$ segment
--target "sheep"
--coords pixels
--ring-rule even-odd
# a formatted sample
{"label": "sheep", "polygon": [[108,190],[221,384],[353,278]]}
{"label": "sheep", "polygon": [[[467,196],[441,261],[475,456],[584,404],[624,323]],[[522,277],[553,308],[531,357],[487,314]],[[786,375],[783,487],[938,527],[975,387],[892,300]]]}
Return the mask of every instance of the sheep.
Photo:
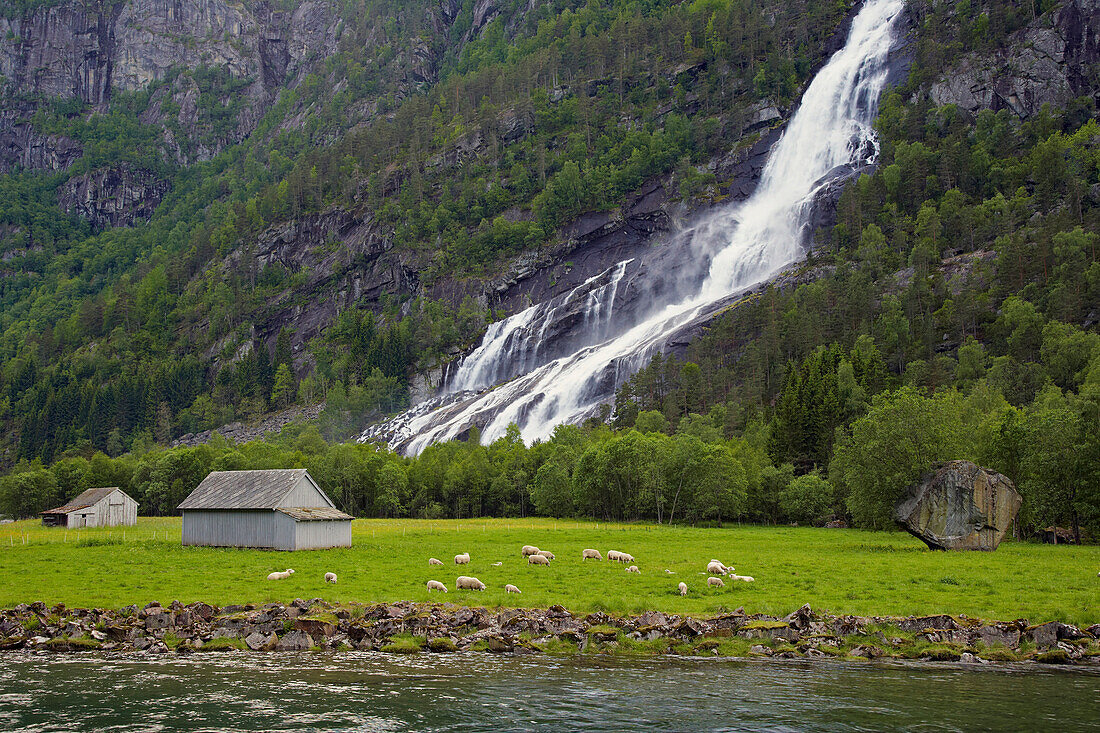
{"label": "sheep", "polygon": [[727,577],[732,581],[754,582],[755,579],[751,576],[745,576],[739,575],[731,574]]}
{"label": "sheep", "polygon": [[627,572],[632,573],[640,574],[640,572],[639,568],[635,565],[630,565],[626,570]]}
{"label": "sheep", "polygon": [[712,560],[707,566],[707,572],[712,574],[721,575],[727,575],[727,568],[720,562],[716,560]]}
{"label": "sheep", "polygon": [[716,564],[722,567],[726,574],[735,571],[733,566],[726,565],[720,561],[712,558],[710,562],[712,564]]}
{"label": "sheep", "polygon": [[540,550],[537,554],[547,558],[549,560],[555,560],[555,554],[547,550]]}
{"label": "sheep", "polygon": [[286,571],[279,571],[270,573],[267,577],[267,580],[279,580],[286,579],[295,572],[293,569],[288,568]]}
{"label": "sheep", "polygon": [[326,572],[324,576],[325,582],[336,584],[337,582],[337,574],[330,572]]}
{"label": "sheep", "polygon": [[498,561],[499,562],[492,563],[493,568],[494,567],[497,567],[502,566],[502,562]]}
{"label": "sheep", "polygon": [[521,550],[521,556],[525,557],[537,554],[539,553],[539,548],[534,546],[528,545],[524,545]]}
{"label": "sheep", "polygon": [[601,554],[598,550],[592,549],[583,549],[582,552],[582,561],[589,559],[604,560]]}
{"label": "sheep", "polygon": [[443,562],[437,558],[431,557],[428,561],[429,566],[437,565],[442,566]]}
{"label": "sheep", "polygon": [[627,553],[619,552],[619,558],[620,562],[627,563],[633,563],[635,560],[633,556]]}
{"label": "sheep", "polygon": [[620,553],[615,550],[609,550],[607,553],[607,557],[608,561],[618,561]]}
{"label": "sheep", "polygon": [[671,571],[671,570],[666,568],[664,571],[667,574],[677,574],[673,571]]}
{"label": "sheep", "polygon": [[454,556],[454,561],[456,565],[461,564],[469,564],[470,560],[470,556],[468,552]]}
{"label": "sheep", "polygon": [[683,597],[687,595],[688,591],[688,588],[685,582],[679,582],[678,588],[679,594]]}
{"label": "sheep", "polygon": [[528,565],[543,565],[548,566],[550,563],[549,559],[541,555],[528,555]]}
{"label": "sheep", "polygon": [[464,589],[484,591],[486,587],[485,584],[475,577],[459,576],[456,580],[456,589]]}
{"label": "sheep", "polygon": [[721,578],[715,577],[709,577],[707,582],[708,586],[717,587],[725,587],[725,583],[723,582]]}
{"label": "sheep", "polygon": [[428,580],[426,584],[427,589],[429,593],[433,590],[440,590],[445,593],[449,591],[443,583],[436,580]]}
{"label": "sheep", "polygon": [[511,584],[506,584],[505,589],[506,593],[510,593],[521,594],[521,591],[515,586]]}

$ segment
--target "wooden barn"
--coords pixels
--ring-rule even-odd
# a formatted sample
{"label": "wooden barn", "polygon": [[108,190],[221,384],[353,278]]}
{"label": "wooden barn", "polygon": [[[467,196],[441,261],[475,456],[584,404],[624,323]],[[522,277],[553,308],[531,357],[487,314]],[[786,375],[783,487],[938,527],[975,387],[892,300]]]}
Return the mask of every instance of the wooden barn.
{"label": "wooden barn", "polygon": [[41,512],[43,526],[56,526],[72,528],[135,525],[137,517],[137,502],[117,487],[89,488],[61,507]]}
{"label": "wooden barn", "polygon": [[184,545],[255,548],[285,550],[316,549],[351,546],[351,516],[340,511],[305,469],[211,472],[178,507],[182,513],[182,541]]}

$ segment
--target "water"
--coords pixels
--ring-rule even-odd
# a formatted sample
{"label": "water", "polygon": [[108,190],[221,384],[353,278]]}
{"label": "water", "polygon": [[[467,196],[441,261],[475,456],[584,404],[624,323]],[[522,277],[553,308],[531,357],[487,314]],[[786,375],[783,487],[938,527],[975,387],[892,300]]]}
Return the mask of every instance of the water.
{"label": "water", "polygon": [[992,730],[1100,730],[1100,673],[1051,669],[885,665],[825,661],[754,661],[497,657],[479,653],[404,657],[352,652],[337,655],[241,654],[164,658],[64,656],[0,658],[0,729],[7,731],[551,731],[890,730],[949,731]]}
{"label": "water", "polygon": [[524,310],[504,320],[491,324],[478,347],[465,358],[453,378],[449,380],[446,389],[451,393],[481,389],[527,372],[545,362],[552,335],[551,330],[561,322],[563,311],[583,313],[582,333],[592,342],[606,338],[619,286],[631,260],[625,260],[579,285],[563,295]]}
{"label": "water", "polygon": [[[609,281],[597,290],[590,287],[591,281],[549,303],[531,307],[494,326],[443,389],[463,397],[433,411],[422,408],[402,418],[391,445],[415,454],[432,442],[456,438],[472,424],[482,426],[482,439],[488,442],[504,434],[510,422],[518,423],[525,441],[547,438],[559,423],[580,421],[588,415],[675,333],[709,313],[729,297],[771,277],[802,256],[813,206],[821,190],[873,161],[878,152],[872,125],[888,71],[887,60],[894,41],[893,25],[905,6],[903,0],[869,0],[854,18],[847,42],[818,73],[801,99],[800,107],[772,152],[755,192],[744,202],[705,218],[669,245],[688,253],[681,262],[704,262],[703,267],[684,266],[681,272],[646,272],[655,293],[671,291],[671,296],[654,297],[643,317],[624,322],[608,334],[625,262],[597,277]],[[586,314],[592,314],[596,324],[565,356],[552,345],[550,330],[559,309],[575,302],[580,292],[586,293]],[[470,399],[466,393],[506,380],[512,380]]]}

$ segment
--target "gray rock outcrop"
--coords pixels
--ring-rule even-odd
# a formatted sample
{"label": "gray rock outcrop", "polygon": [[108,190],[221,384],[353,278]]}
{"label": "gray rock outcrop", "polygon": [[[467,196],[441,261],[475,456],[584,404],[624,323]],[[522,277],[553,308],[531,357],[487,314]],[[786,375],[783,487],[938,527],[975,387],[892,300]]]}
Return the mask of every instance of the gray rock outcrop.
{"label": "gray rock outcrop", "polygon": [[77,215],[99,228],[129,226],[138,221],[148,220],[168,189],[170,184],[147,170],[135,170],[123,165],[75,176],[62,185],[58,191],[59,206],[68,213]]}
{"label": "gray rock outcrop", "polygon": [[1092,70],[1100,59],[1100,0],[1071,0],[1053,13],[1040,17],[1016,33],[1004,49],[991,53],[971,54],[961,59],[944,78],[932,85],[931,100],[939,105],[953,104],[971,113],[986,109],[997,110],[1008,109],[1023,120],[1032,116],[1046,104],[1062,107],[1073,98],[1093,93]]}
{"label": "gray rock outcrop", "polygon": [[[292,12],[279,10],[264,2],[245,4],[219,0],[64,1],[0,20],[0,75],[21,99],[76,100],[103,111],[116,91],[139,91],[168,78],[179,69],[224,68],[231,78],[245,83],[242,104],[233,129],[225,139],[214,141],[195,115],[181,114],[176,132],[164,124],[167,146],[180,164],[209,159],[226,144],[238,141],[249,135],[285,85],[299,81],[320,60],[335,53],[341,26],[337,6],[330,0],[306,0]],[[17,165],[27,169],[65,170],[80,154],[79,145],[70,140],[41,134],[32,129],[27,121],[34,111],[17,105],[0,111],[0,173]],[[169,101],[183,113],[193,110],[200,94],[192,78],[180,74],[173,83],[158,90],[143,123],[167,122],[162,106]],[[188,140],[174,139],[181,129]]]}
{"label": "gray rock outcrop", "polygon": [[923,541],[932,549],[973,550],[994,550],[1004,537],[1023,500],[1007,477],[980,467],[970,461],[956,460],[941,464],[910,489],[895,508],[895,518],[904,529]]}

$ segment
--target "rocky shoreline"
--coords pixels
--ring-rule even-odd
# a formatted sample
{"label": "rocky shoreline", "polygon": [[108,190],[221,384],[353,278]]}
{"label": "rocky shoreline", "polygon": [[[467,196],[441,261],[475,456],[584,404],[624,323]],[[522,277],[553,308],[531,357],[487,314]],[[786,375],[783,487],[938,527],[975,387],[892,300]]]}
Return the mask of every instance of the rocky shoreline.
{"label": "rocky shoreline", "polygon": [[490,609],[450,604],[399,603],[337,606],[319,599],[283,604],[213,606],[205,603],[134,606],[117,609],[50,607],[38,602],[0,611],[0,651],[42,654],[89,651],[158,654],[240,650],[265,651],[355,650],[400,653],[470,651],[521,654],[601,654],[795,658],[898,659],[963,662],[1029,662],[1100,667],[1100,623],[1083,629],[1056,621],[1032,625],[1025,620],[991,623],[963,616],[879,617],[841,616],[815,613],[807,604],[785,618],[744,613],[742,609],[710,618],[670,615],[654,611],[631,617],[617,617],[599,612],[577,616],[558,604],[545,609]]}

